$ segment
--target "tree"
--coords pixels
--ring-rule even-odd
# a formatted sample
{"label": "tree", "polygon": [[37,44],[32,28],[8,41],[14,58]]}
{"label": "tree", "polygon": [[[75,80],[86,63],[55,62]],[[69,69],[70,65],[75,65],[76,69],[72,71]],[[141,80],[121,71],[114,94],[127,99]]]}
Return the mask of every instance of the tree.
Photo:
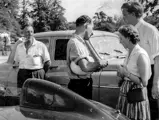
{"label": "tree", "polygon": [[94,24],[94,28],[95,30],[99,30],[113,32],[116,30],[116,22],[112,17],[107,15],[102,11],[98,12],[96,12],[94,18],[93,16],[94,21],[93,19]]}
{"label": "tree", "polygon": [[75,30],[76,29],[76,25],[75,22],[69,22],[68,24],[69,30]]}
{"label": "tree", "polygon": [[40,32],[52,30],[63,30],[68,29],[67,25],[67,21],[65,17],[64,18],[64,13],[65,9],[60,5],[61,3],[61,1],[59,0],[35,0],[34,2],[30,4],[32,6],[33,10],[30,14],[31,16],[34,20],[33,24],[35,29],[35,32]]}
{"label": "tree", "polygon": [[18,7],[19,9],[18,2],[19,4],[18,0],[0,0],[0,10],[5,11],[3,12],[8,13],[6,15],[10,16],[12,18],[16,18],[16,17],[18,13]]}
{"label": "tree", "polygon": [[24,28],[28,23],[29,18],[30,20],[30,13],[26,6],[26,4],[23,4],[23,8],[20,15],[19,14],[18,20],[21,26],[21,29],[25,29]]}
{"label": "tree", "polygon": [[19,7],[18,6],[18,0],[0,0],[0,25],[1,29],[11,32],[13,34],[19,34],[20,30],[20,26],[16,19],[18,12],[17,12]]}
{"label": "tree", "polygon": [[159,11],[159,9],[155,11],[152,15],[148,16],[145,17],[144,20],[155,26],[156,26],[156,27],[159,31],[159,21],[158,23],[159,19],[159,15],[158,17]]}

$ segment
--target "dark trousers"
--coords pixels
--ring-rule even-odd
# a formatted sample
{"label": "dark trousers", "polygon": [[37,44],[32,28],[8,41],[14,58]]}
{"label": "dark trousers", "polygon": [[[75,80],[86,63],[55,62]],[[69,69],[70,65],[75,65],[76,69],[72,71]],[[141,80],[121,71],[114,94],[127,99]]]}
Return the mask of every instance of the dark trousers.
{"label": "dark trousers", "polygon": [[24,82],[29,78],[34,78],[45,79],[45,71],[42,69],[31,70],[25,69],[19,69],[17,79],[17,86],[18,88],[22,88]]}
{"label": "dark trousers", "polygon": [[87,78],[89,79],[71,79],[68,85],[68,88],[73,91],[82,96],[88,99],[92,99],[92,84],[93,82],[91,78]]}
{"label": "dark trousers", "polygon": [[150,79],[149,79],[147,88],[148,90],[148,96],[150,104],[151,119],[152,120],[157,120],[158,119],[159,120],[159,98],[158,100],[154,99],[153,100],[152,94],[151,90],[152,91],[153,80],[154,74],[154,65],[151,65],[152,74]]}

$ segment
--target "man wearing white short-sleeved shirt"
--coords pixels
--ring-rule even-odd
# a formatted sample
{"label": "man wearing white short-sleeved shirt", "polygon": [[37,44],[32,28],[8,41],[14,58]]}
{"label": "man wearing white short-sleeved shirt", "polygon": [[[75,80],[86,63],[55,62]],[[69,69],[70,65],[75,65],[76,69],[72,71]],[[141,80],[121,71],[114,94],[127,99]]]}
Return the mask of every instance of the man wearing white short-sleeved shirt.
{"label": "man wearing white short-sleeved shirt", "polygon": [[158,58],[159,46],[159,32],[156,27],[148,23],[142,19],[143,12],[143,8],[141,4],[139,2],[135,2],[131,1],[132,2],[127,2],[123,4],[121,8],[122,10],[124,21],[128,24],[134,25],[137,29],[139,33],[140,42],[139,45],[146,50],[146,51],[149,55],[151,61],[151,65],[152,73],[151,77],[149,80],[147,88],[148,88],[148,95],[150,103],[151,115],[151,119],[154,120],[159,120],[159,82],[159,72],[158,74],[159,68],[159,62]]}
{"label": "man wearing white short-sleeved shirt", "polygon": [[50,60],[50,56],[47,48],[46,45],[41,42],[37,41],[33,36],[34,31],[32,26],[26,26],[24,30],[25,38],[25,42],[20,43],[17,47],[16,50],[14,60],[16,65],[17,63],[19,67],[18,76],[17,82],[18,88],[21,88],[26,79],[30,78],[34,78],[45,79],[45,74],[48,70],[49,67],[51,63]]}

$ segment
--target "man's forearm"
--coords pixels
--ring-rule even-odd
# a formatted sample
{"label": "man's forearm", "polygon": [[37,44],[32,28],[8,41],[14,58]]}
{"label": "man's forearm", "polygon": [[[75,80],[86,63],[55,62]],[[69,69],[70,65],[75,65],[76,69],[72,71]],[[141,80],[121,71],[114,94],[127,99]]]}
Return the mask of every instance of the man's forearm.
{"label": "man's forearm", "polygon": [[157,56],[154,60],[154,72],[153,85],[158,85],[159,87],[159,56]]}
{"label": "man's forearm", "polygon": [[51,65],[51,61],[46,61],[44,64],[43,70],[44,68],[45,74],[49,69],[49,68]]}
{"label": "man's forearm", "polygon": [[100,67],[100,66],[99,62],[90,62],[90,64],[89,62],[87,66],[88,72],[93,72],[99,69]]}
{"label": "man's forearm", "polygon": [[85,59],[83,59],[79,61],[78,64],[82,70],[82,71],[87,72],[93,72],[101,69],[102,68],[107,66],[108,64],[108,62],[104,60],[105,61],[99,61],[91,62]]}

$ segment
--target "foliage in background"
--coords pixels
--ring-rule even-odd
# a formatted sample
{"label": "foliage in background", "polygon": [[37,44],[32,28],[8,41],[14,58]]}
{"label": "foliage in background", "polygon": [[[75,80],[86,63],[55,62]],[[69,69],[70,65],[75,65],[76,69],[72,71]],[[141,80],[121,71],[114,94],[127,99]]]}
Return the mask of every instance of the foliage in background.
{"label": "foliage in background", "polygon": [[29,9],[31,8],[28,8],[29,3],[30,4],[29,0],[23,0],[22,3],[22,8],[21,6],[22,10],[20,12],[20,14],[19,14],[17,19],[20,25],[21,25],[21,26],[22,31],[27,24],[27,20],[30,14],[30,10]]}
{"label": "foliage in background", "polygon": [[18,15],[17,12],[19,7],[18,6],[18,0],[0,0],[0,29],[3,31],[7,31],[11,33],[11,37],[12,35],[13,37],[17,35],[18,34],[20,34],[21,30],[20,31],[20,26],[16,19]]}
{"label": "foliage in background", "polygon": [[[28,17],[29,16],[34,20],[33,25],[35,29],[35,32],[39,32],[48,31],[53,30],[51,31],[58,30],[68,30],[66,29],[74,30],[75,28],[75,23],[73,22],[69,22],[69,24],[64,16],[65,9],[61,6],[61,0],[32,0],[32,2],[27,1],[29,0],[24,0],[23,4],[21,14],[18,14],[20,10],[19,7],[19,0],[0,0],[0,30],[9,31],[13,37],[21,35],[21,31],[27,23]],[[99,30],[101,30],[113,32],[117,30],[124,22],[121,16],[117,16],[111,17],[106,14],[102,11],[95,13],[94,17],[93,18],[94,25],[94,29]],[[159,15],[159,9],[155,7],[158,6],[158,0],[139,0],[144,6],[145,17],[144,18],[146,21],[154,25],[159,29],[159,18],[158,13]],[[131,1],[129,0],[124,0],[127,1]],[[31,7],[31,11],[29,10]]]}
{"label": "foliage in background", "polygon": [[[22,35],[21,31],[28,23],[28,21],[29,17],[33,19],[33,25],[35,29],[35,32],[40,32],[54,30],[64,30],[68,29],[68,24],[66,19],[64,16],[65,9],[61,6],[61,1],[59,0],[32,0],[31,2],[27,0],[23,0],[22,3],[22,11],[20,10],[19,1],[20,0],[0,0],[0,29],[2,29],[4,31],[9,31],[14,38],[16,39],[17,36],[21,36]],[[31,8],[31,12],[30,10]]]}
{"label": "foliage in background", "polygon": [[144,18],[145,20],[146,21],[157,27],[158,31],[159,29],[159,9],[157,10],[150,16],[148,16]]}
{"label": "foliage in background", "polygon": [[116,30],[116,24],[117,20],[116,22],[115,19],[110,16],[106,15],[103,11],[98,12],[100,13],[96,12],[94,18],[93,16],[94,28],[95,30],[99,30],[113,32]]}
{"label": "foliage in background", "polygon": [[69,22],[68,25],[68,29],[71,30],[75,30],[76,28],[75,22]]}
{"label": "foliage in background", "polygon": [[35,32],[41,32],[48,31],[52,30],[50,31],[60,30],[64,30],[68,29],[66,17],[65,19],[64,14],[65,9],[61,6],[61,1],[59,0],[34,0],[34,2],[29,5],[31,6],[33,10],[30,13],[31,19],[32,17],[34,21],[33,23],[34,29],[35,27]]}
{"label": "foliage in background", "polygon": [[[124,22],[122,18],[122,16],[117,16],[111,17],[106,14],[102,11],[95,13],[94,17],[93,18],[95,27],[94,28],[94,29],[99,30],[107,31],[112,32],[116,31],[120,26],[124,24]],[[145,21],[146,21],[152,24],[153,25],[155,25],[159,30],[159,15],[158,17],[159,12],[159,8],[155,8],[158,6],[158,0],[137,0],[135,1],[139,1],[144,7],[144,11],[145,15],[144,17]],[[130,0],[125,0],[125,2],[130,1],[132,1]],[[135,0],[132,0],[133,1]]]}

